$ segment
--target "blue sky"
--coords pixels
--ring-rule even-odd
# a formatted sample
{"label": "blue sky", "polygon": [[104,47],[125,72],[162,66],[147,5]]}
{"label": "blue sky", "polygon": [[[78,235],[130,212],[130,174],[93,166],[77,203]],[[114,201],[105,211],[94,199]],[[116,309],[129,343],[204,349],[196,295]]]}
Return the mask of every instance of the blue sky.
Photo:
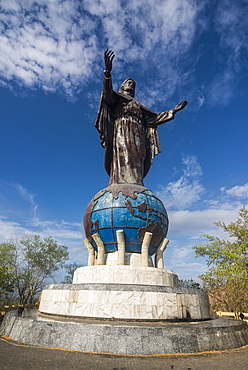
{"label": "blue sky", "polygon": [[206,1],[190,0],[67,0],[63,1],[55,0],[2,0],[0,11],[0,43],[1,47],[0,64],[1,125],[0,148],[0,242],[36,232],[44,236],[51,236],[69,247],[70,262],[87,263],[87,252],[81,241],[84,237],[81,223],[86,205],[97,191],[107,186],[108,178],[103,166],[103,151],[94,123],[98,107],[102,83],[103,53],[105,48],[112,48],[116,54],[112,74],[115,90],[128,76],[136,80],[136,99],[155,112],[170,110],[181,100],[188,100],[189,104],[183,111],[178,113],[175,120],[159,127],[159,134],[162,151],[155,159],[144,184],[162,199],[169,214],[170,224],[168,236],[170,242],[164,255],[165,267],[178,273],[180,278],[195,278],[207,269],[204,259],[195,259],[191,247],[201,242],[203,232],[223,236],[213,222],[219,220],[228,222],[236,219],[238,210],[248,199],[247,159],[248,155],[247,101],[248,73],[248,2],[239,0]]}

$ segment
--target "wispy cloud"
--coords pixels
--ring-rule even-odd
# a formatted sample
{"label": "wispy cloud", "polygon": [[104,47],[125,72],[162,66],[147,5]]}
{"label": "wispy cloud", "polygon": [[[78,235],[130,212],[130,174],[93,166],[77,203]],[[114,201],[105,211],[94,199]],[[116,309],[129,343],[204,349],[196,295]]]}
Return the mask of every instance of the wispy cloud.
{"label": "wispy cloud", "polygon": [[179,239],[183,237],[189,240],[195,240],[202,239],[201,235],[209,233],[224,237],[225,234],[212,223],[222,221],[228,223],[236,219],[239,210],[242,206],[241,200],[248,200],[248,183],[241,186],[235,186],[231,189],[221,188],[219,194],[213,200],[211,196],[201,183],[202,170],[196,156],[191,156],[187,155],[182,157],[183,168],[182,169],[182,174],[176,182],[171,182],[165,186],[160,186],[157,193],[159,197],[163,202],[166,208],[169,212],[170,225],[169,230],[169,237],[173,240]]}
{"label": "wispy cloud", "polygon": [[213,199],[208,191],[201,183],[202,170],[196,156],[183,156],[182,161],[183,163],[182,174],[175,182],[171,182],[165,186],[160,186],[158,194],[159,198],[162,199],[169,212],[169,231],[167,237],[170,241],[169,247],[164,256],[166,268],[174,270],[180,269],[180,275],[186,278],[196,278],[199,274],[204,272],[207,268],[204,258],[198,260],[197,263],[191,262],[194,258],[194,253],[191,247],[207,240],[202,235],[207,234],[214,235],[222,239],[227,239],[228,235],[222,229],[217,227],[213,222],[223,221],[227,224],[236,220],[239,210],[242,206],[244,202],[248,200],[248,183],[241,186],[235,186],[231,189],[221,188],[219,194]]}
{"label": "wispy cloud", "polygon": [[124,2],[107,0],[86,0],[84,3],[85,9],[93,16],[97,17],[101,24],[109,46],[115,45],[116,52],[121,54],[121,56],[130,60],[143,59],[147,57],[147,53],[153,49],[155,44],[162,43],[163,51],[167,50],[170,54],[177,54],[177,49],[188,48],[191,42],[195,32],[195,19],[200,7],[187,0],[171,0],[156,2],[151,2],[144,0],[134,1],[136,0],[128,0]]}
{"label": "wispy cloud", "polygon": [[41,233],[42,235],[47,236],[51,235],[56,238],[62,240],[81,240],[82,238],[81,227],[80,223],[75,223],[67,222],[63,220],[59,220],[49,221],[47,220],[43,221],[39,219],[35,218],[37,219],[30,219],[29,224],[29,226]]}
{"label": "wispy cloud", "polygon": [[170,227],[169,232],[171,238],[187,237],[192,240],[196,240],[201,238],[201,234],[214,234],[219,236],[223,238],[225,234],[212,223],[219,221],[223,221],[228,223],[235,220],[238,214],[238,210],[242,207],[242,203],[236,202],[224,204],[214,208],[206,206],[203,210],[196,210],[188,211],[190,210],[171,211],[169,212],[170,222]]}
{"label": "wispy cloud", "polygon": [[228,235],[221,229],[216,226],[213,222],[218,221],[224,221],[226,224],[236,220],[238,212],[242,205],[242,203],[234,202],[234,203],[219,204],[217,208],[207,208],[208,203],[205,203],[206,208],[200,211],[199,210],[191,211],[170,211],[169,214],[170,223],[168,237],[170,240],[169,246],[164,254],[165,264],[166,268],[179,272],[179,278],[192,278],[197,280],[197,276],[203,273],[208,269],[204,258],[198,258],[197,262],[193,262],[195,255],[192,246],[197,245],[206,241],[202,234],[207,234],[214,235],[222,239],[227,239]]}
{"label": "wispy cloud", "polygon": [[182,161],[184,166],[182,174],[177,181],[171,182],[165,186],[160,186],[158,194],[161,199],[165,204],[166,208],[171,209],[179,209],[181,210],[191,206],[194,202],[198,201],[205,190],[200,182],[200,178],[202,174],[202,171],[196,156],[183,156]]}
{"label": "wispy cloud", "polygon": [[229,189],[227,189],[224,187],[223,187],[220,189],[223,193],[233,197],[241,198],[246,199],[244,198],[248,198],[248,183],[245,184],[240,186],[237,186],[239,185],[233,187]]}
{"label": "wispy cloud", "polygon": [[35,195],[30,193],[22,186],[18,184],[6,182],[7,181],[0,180],[0,212],[5,218],[9,218],[14,219],[18,222],[24,218],[27,219],[35,217],[37,209],[37,205],[35,201]]}
{"label": "wispy cloud", "polygon": [[175,62],[181,56],[190,48],[196,31],[196,19],[201,7],[188,0],[169,0],[157,2],[127,0],[127,2],[107,0],[73,1],[48,0],[38,1],[2,0],[1,5],[0,25],[1,33],[0,39],[2,50],[0,61],[0,72],[2,84],[13,89],[13,83],[30,88],[41,88],[46,91],[57,91],[62,89],[65,93],[71,96],[81,90],[85,82],[94,77],[94,72],[98,70],[103,48],[107,46],[113,48],[118,56],[115,67],[117,71],[123,69],[123,60],[131,62],[127,73],[132,70],[132,61],[142,62],[141,66],[145,69],[150,69],[153,60],[153,67],[160,75],[163,70],[164,84],[170,84],[170,95],[178,84],[183,78]]}
{"label": "wispy cloud", "polygon": [[1,79],[6,83],[14,81],[17,85],[32,88],[41,88],[47,91],[55,91],[62,88],[68,95],[72,95],[79,87],[92,73],[92,64],[97,53],[95,32],[91,32],[95,26],[89,16],[85,12],[82,17],[78,9],[81,2],[75,1],[32,1],[5,0],[1,4],[2,12],[0,16],[1,26],[1,34],[0,39],[2,52],[0,58]]}
{"label": "wispy cloud", "polygon": [[0,242],[5,242],[9,240],[18,235],[24,235],[28,230],[23,227],[17,222],[12,221],[2,215],[0,215]]}
{"label": "wispy cloud", "polygon": [[19,239],[33,233],[39,234],[43,237],[52,236],[58,243],[68,245],[71,260],[85,264],[87,260],[87,252],[82,242],[83,236],[80,223],[74,223],[62,220],[45,220],[37,216],[38,205],[35,201],[35,195],[30,193],[26,188],[19,184],[13,184],[1,181],[0,182],[0,243],[5,241]]}
{"label": "wispy cloud", "polygon": [[218,103],[222,105],[227,105],[235,90],[235,89],[240,78],[241,78],[246,67],[244,60],[244,56],[247,55],[248,49],[248,37],[247,26],[248,6],[248,2],[235,2],[231,0],[225,0],[220,3],[218,3],[214,19],[214,27],[219,37],[219,49],[216,55],[216,62],[221,66],[222,72],[218,73],[208,87],[208,98],[210,103],[214,104]]}
{"label": "wispy cloud", "polygon": [[[194,94],[195,108],[207,101],[213,104],[227,103],[233,93],[237,81],[237,76],[241,77],[241,66],[244,65],[243,56],[247,51],[246,17],[242,16],[247,12],[247,4],[225,0],[215,7],[209,7],[206,12],[207,1],[175,0],[150,1],[144,0],[128,0],[124,2],[120,0],[86,0],[82,2],[78,0],[37,0],[2,0],[0,19],[0,39],[2,52],[0,58],[0,84],[11,89],[20,88],[41,89],[47,92],[62,92],[71,98],[75,96],[102,70],[102,52],[105,47],[113,48],[118,56],[115,60],[116,83],[119,84],[122,79],[136,70],[146,75],[145,83],[140,79],[140,97],[143,102],[151,106],[156,102],[163,102],[177,91],[190,84],[191,90],[188,95]],[[210,81],[204,81],[201,89],[195,86],[197,61],[202,52],[202,47],[192,55],[192,49],[200,34],[214,32],[219,38],[218,50],[215,50],[215,63],[222,66],[221,71]],[[154,75],[164,83],[154,87]]]}
{"label": "wispy cloud", "polygon": [[33,218],[36,218],[36,212],[38,208],[38,206],[35,201],[35,194],[32,194],[27,191],[24,187],[18,184],[16,184],[16,187],[21,196],[31,205],[33,212]]}

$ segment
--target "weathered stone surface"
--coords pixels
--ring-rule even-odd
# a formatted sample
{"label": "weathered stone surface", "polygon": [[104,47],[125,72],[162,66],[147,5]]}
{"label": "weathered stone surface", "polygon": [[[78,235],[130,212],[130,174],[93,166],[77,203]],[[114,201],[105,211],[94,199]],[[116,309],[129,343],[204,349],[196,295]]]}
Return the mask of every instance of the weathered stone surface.
{"label": "weathered stone surface", "polygon": [[46,286],[42,293],[39,311],[46,314],[83,317],[100,318],[130,319],[137,320],[164,320],[187,319],[200,320],[209,318],[209,310],[208,299],[206,293],[199,289],[190,289],[177,287],[134,284],[114,284],[86,283],[88,284],[54,285],[54,284]]}
{"label": "weathered stone surface", "polygon": [[[152,267],[137,267],[135,268],[131,266],[104,265],[96,266],[88,266],[79,268],[75,271],[73,280],[73,284],[88,283],[102,283],[117,284],[115,283],[124,284],[147,284],[151,285],[174,286],[178,286],[178,277],[176,273],[170,270],[154,268]],[[140,255],[136,254],[140,257],[141,259]]]}
{"label": "weathered stone surface", "polygon": [[73,284],[52,284],[45,287],[42,293],[39,311],[46,314],[109,319],[107,318],[141,320],[160,320],[189,319],[200,320],[209,318],[209,308],[208,299],[206,293],[199,289],[191,289],[178,287],[178,277],[173,271],[150,267],[137,267],[122,265],[118,266],[98,265],[78,268],[74,274]]}
{"label": "weathered stone surface", "polygon": [[91,352],[104,353],[131,354],[136,355],[141,354],[145,355],[152,354],[175,353],[190,353],[237,348],[248,344],[248,327],[246,323],[239,320],[227,319],[221,318],[199,322],[181,323],[135,323],[89,320],[54,320],[44,315],[40,315],[28,318],[26,310],[23,318],[16,317],[13,312],[9,312],[6,316],[0,329],[0,334],[22,342],[34,344],[47,347],[53,347]]}

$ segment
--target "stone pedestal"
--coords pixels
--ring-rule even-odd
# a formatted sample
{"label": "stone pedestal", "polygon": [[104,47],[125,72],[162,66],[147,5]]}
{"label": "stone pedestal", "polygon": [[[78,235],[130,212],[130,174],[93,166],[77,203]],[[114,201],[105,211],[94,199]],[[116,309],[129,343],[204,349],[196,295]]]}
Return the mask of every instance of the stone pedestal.
{"label": "stone pedestal", "polygon": [[116,266],[100,265],[82,267],[76,270],[74,275],[73,284],[68,285],[60,284],[46,286],[42,293],[39,311],[44,314],[84,318],[91,318],[125,320],[201,320],[209,318],[209,308],[207,295],[200,289],[191,289],[178,287],[178,277],[173,271],[149,267]]}
{"label": "stone pedestal", "polygon": [[[39,311],[24,311],[23,317],[18,317],[13,311],[7,314],[0,329],[0,335],[19,341],[52,348],[61,348],[88,352],[133,355],[148,355],[172,353],[192,353],[241,347],[248,343],[248,327],[243,321],[213,318],[209,317],[209,308],[207,295],[200,289],[190,289],[178,287],[178,276],[172,271],[160,268],[114,264],[119,260],[112,256],[107,264],[82,267],[76,270],[72,284],[55,284],[47,285],[42,293]],[[125,262],[132,261],[132,258],[125,258]]]}
{"label": "stone pedestal", "polygon": [[17,317],[15,312],[11,311],[6,315],[0,329],[0,335],[19,341],[45,347],[58,348],[94,353],[102,353],[128,355],[148,355],[174,353],[179,353],[183,354],[192,353],[223,350],[235,348],[243,346],[248,343],[248,327],[244,321],[220,318],[203,321],[183,323],[177,322],[130,322],[111,320],[86,320],[66,317],[66,319],[25,311],[22,317]]}

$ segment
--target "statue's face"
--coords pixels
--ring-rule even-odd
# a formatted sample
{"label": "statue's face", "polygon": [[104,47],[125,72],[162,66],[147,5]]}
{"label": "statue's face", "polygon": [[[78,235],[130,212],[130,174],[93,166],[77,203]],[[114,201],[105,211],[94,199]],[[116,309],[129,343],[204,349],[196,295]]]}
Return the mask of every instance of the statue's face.
{"label": "statue's face", "polygon": [[126,94],[130,95],[130,96],[134,97],[135,91],[135,81],[131,79],[128,79],[124,84],[123,89],[123,93]]}

